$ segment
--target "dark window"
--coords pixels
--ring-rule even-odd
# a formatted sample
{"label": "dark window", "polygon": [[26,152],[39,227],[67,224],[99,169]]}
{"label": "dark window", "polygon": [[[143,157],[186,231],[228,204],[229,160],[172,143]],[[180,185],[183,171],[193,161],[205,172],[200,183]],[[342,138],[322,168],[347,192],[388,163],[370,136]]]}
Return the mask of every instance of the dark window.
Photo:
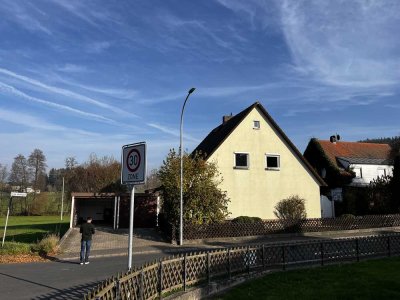
{"label": "dark window", "polygon": [[249,164],[248,163],[248,156],[250,156],[246,153],[235,153],[235,167],[238,168],[248,168]]}
{"label": "dark window", "polygon": [[267,155],[266,158],[267,169],[279,169],[280,167],[280,159],[279,155]]}
{"label": "dark window", "polygon": [[260,121],[253,121],[253,128],[256,129],[260,129]]}

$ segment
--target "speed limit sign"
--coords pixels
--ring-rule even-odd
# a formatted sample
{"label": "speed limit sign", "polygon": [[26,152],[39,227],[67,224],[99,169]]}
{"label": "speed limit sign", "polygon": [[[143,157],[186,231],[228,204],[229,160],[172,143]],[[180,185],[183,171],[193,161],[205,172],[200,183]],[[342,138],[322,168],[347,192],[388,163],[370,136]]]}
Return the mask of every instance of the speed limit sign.
{"label": "speed limit sign", "polygon": [[121,171],[121,184],[141,184],[145,183],[146,165],[146,145],[144,141],[140,143],[125,145],[122,147],[122,151],[121,164],[122,164]]}

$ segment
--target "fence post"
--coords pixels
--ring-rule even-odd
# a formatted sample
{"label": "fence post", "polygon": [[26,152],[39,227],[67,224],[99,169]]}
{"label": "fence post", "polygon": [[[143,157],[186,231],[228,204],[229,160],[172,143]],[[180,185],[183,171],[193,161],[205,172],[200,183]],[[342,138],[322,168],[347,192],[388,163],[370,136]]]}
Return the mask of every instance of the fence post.
{"label": "fence post", "polygon": [[320,245],[321,259],[321,266],[324,266],[324,251],[323,242],[321,242]]}
{"label": "fence post", "polygon": [[163,268],[162,261],[160,258],[159,263],[159,287],[158,285],[159,292],[158,290],[159,294],[159,299],[162,299],[162,289],[163,273]]}
{"label": "fence post", "polygon": [[184,254],[183,263],[183,290],[186,291],[186,282],[187,272],[186,268],[187,262],[187,254]]}
{"label": "fence post", "polygon": [[231,259],[230,250],[228,247],[227,251],[228,259],[228,277],[230,281],[231,278]]}
{"label": "fence post", "polygon": [[390,236],[388,236],[387,239],[387,243],[388,257],[392,256],[391,255],[391,249]]}
{"label": "fence post", "polygon": [[286,270],[286,264],[285,251],[285,247],[283,244],[282,249],[282,260],[283,270]]}
{"label": "fence post", "polygon": [[250,246],[247,246],[246,252],[247,260],[247,273],[250,274],[250,249],[249,251]]}
{"label": "fence post", "polygon": [[139,296],[140,294],[139,298],[142,300],[144,300],[144,274],[143,267],[140,272],[140,285]]}
{"label": "fence post", "polygon": [[120,290],[120,282],[118,278],[118,276],[115,280],[115,298],[116,300],[120,300],[121,299]]}
{"label": "fence post", "polygon": [[207,252],[207,279],[209,285],[211,280],[210,271],[210,252]]}
{"label": "fence post", "polygon": [[360,239],[356,238],[356,254],[357,262],[359,262],[359,240]]}
{"label": "fence post", "polygon": [[264,270],[265,268],[265,246],[263,243],[262,248],[262,266]]}

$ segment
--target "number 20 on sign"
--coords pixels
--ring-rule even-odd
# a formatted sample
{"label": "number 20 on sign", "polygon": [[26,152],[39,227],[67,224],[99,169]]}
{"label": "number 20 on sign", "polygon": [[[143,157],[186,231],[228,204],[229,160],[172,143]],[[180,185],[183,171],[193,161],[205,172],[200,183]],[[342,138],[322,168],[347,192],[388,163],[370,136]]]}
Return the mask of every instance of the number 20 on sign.
{"label": "number 20 on sign", "polygon": [[141,184],[145,183],[146,165],[146,144],[143,142],[139,143],[126,145],[122,147],[122,153],[121,162],[122,166],[121,171],[121,184]]}

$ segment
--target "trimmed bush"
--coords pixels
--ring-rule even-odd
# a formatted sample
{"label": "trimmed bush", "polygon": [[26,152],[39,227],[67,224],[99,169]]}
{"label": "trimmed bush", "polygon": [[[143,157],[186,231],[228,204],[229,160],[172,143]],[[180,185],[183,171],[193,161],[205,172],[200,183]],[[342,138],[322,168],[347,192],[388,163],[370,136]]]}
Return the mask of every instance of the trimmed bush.
{"label": "trimmed bush", "polygon": [[305,199],[300,198],[298,195],[294,195],[280,201],[275,205],[275,209],[274,213],[280,220],[291,223],[296,223],[307,218],[305,207]]}

